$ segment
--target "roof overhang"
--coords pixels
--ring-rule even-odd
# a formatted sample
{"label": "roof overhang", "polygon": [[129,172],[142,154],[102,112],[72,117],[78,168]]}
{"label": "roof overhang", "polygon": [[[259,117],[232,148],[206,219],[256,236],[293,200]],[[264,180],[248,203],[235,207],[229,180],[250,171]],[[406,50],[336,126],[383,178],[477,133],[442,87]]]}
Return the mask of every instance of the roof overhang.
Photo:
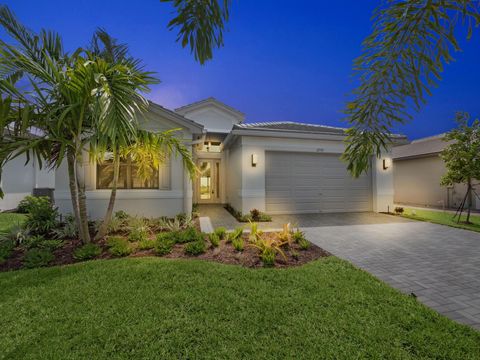
{"label": "roof overhang", "polygon": [[237,119],[239,123],[243,122],[245,118],[245,114],[234,108],[212,97],[206,99],[195,102],[191,104],[186,105],[179,108],[175,109],[175,112],[182,115],[185,115],[193,111],[199,110],[208,107],[212,107],[218,109],[227,113]]}
{"label": "roof overhang", "polygon": [[156,114],[169,120],[189,130],[194,134],[203,134],[204,130],[204,126],[189,119],[188,119],[181,115],[175,112],[165,108],[149,100],[149,106],[148,111],[154,114]]}

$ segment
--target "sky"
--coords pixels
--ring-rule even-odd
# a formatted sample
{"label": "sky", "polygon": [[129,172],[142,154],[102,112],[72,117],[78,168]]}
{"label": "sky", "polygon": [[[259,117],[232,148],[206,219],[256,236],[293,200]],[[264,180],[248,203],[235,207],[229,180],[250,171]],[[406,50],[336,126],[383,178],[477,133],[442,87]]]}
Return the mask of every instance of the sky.
{"label": "sky", "polygon": [[[352,69],[352,61],[361,54],[361,42],[371,31],[371,14],[381,0],[303,1],[269,0],[233,0],[224,47],[216,51],[213,60],[203,65],[198,64],[188,50],[176,43],[176,33],[168,30],[167,25],[172,16],[172,7],[157,0],[126,1],[48,0],[10,0],[1,2],[7,4],[23,24],[35,31],[45,28],[59,32],[67,49],[72,50],[88,44],[95,29],[101,27],[124,43],[128,43],[132,55],[143,60],[146,69],[155,72],[161,83],[152,87],[152,92],[146,95],[151,100],[171,109],[212,96],[245,113],[247,122],[278,121],[292,121],[340,126],[346,126],[343,110],[356,84]],[[393,130],[414,139],[441,133],[453,128],[455,111],[468,111],[474,117],[480,117],[479,85],[480,31],[476,31],[471,41],[461,40],[462,51],[454,54],[456,61],[446,67],[442,80],[420,112],[414,112],[412,121]],[[0,31],[3,40],[6,35]]]}

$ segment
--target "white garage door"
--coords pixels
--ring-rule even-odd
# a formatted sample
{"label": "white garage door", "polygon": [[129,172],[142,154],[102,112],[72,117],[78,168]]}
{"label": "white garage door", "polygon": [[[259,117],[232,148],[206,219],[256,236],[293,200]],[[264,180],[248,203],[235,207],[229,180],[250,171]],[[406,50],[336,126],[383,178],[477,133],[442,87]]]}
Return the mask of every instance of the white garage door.
{"label": "white garage door", "polygon": [[345,163],[340,160],[338,154],[298,153],[276,152],[266,152],[266,211],[272,213],[346,212],[363,211],[372,211],[372,201],[371,178],[370,174],[365,174],[354,180],[347,172]]}

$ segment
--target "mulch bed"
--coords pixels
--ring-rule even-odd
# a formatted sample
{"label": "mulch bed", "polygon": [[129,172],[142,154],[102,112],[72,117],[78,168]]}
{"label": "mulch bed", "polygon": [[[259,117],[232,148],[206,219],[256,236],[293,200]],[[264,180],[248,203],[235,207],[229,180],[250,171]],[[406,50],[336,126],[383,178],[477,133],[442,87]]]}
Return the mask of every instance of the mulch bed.
{"label": "mulch bed", "polygon": [[[197,256],[188,255],[184,253],[184,248],[185,244],[176,244],[171,253],[161,257],[172,259],[197,259],[253,268],[264,267],[259,255],[259,250],[253,247],[248,245],[248,237],[244,234],[245,246],[243,251],[237,251],[232,244],[222,240],[217,248],[212,248],[207,241],[207,249],[205,253]],[[309,248],[305,250],[301,249],[298,244],[294,243],[289,246],[283,248],[286,258],[278,254],[276,258],[274,268],[283,268],[303,265],[304,264],[320,258],[332,255],[312,243]],[[77,238],[70,240],[66,240],[63,247],[54,251],[55,258],[48,266],[65,265],[71,264],[79,262],[73,258],[74,250],[82,244]],[[22,263],[25,251],[21,249],[16,249],[10,258],[0,265],[0,272],[22,269]],[[127,257],[137,257],[156,256],[154,249],[150,250],[137,250]],[[97,243],[102,247],[103,251],[96,259],[109,259],[116,258],[108,252],[104,240]]]}

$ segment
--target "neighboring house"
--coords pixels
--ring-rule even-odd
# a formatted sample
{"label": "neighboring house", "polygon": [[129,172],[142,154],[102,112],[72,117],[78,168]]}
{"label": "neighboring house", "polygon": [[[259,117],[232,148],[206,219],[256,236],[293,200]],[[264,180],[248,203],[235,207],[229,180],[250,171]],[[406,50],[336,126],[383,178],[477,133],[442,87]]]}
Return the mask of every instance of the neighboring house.
{"label": "neighboring house", "polygon": [[[444,162],[440,156],[441,151],[450,143],[443,141],[444,134],[433,136],[413,141],[409,144],[395,147],[393,148],[394,176],[395,203],[414,206],[438,208],[449,208],[456,209],[460,204],[466,192],[466,187],[461,184],[449,187],[440,185],[441,178],[446,172],[446,168]],[[475,198],[474,203],[475,209],[480,209],[480,201]],[[480,189],[477,185],[478,192],[480,193]]]}
{"label": "neighboring house", "polygon": [[[191,211],[193,203],[218,204],[230,203],[237,210],[247,214],[253,208],[270,213],[303,213],[369,211],[386,211],[393,206],[393,174],[390,155],[380,158],[372,157],[371,171],[354,180],[347,172],[345,163],[339,159],[344,149],[345,129],[326,126],[288,122],[275,122],[244,124],[245,114],[212,98],[208,98],[172,111],[152,103],[149,111],[142,122],[142,127],[151,131],[160,131],[173,128],[181,128],[181,135],[191,149],[201,174],[192,182],[183,167],[181,159],[173,157],[162,166],[153,178],[143,182],[135,176],[136,170],[135,164],[127,160],[121,166],[120,185],[114,209],[144,216],[168,216]],[[113,174],[111,163],[89,164],[85,155],[81,172],[85,181],[89,215],[93,218],[103,217],[110,195],[110,187]],[[55,173],[55,201],[63,213],[71,212],[71,207],[66,166],[62,166]],[[394,141],[405,142],[405,137],[396,136]]]}
{"label": "neighboring house", "polygon": [[30,195],[35,191],[41,191],[45,189],[55,189],[55,173],[44,168],[40,169],[34,157],[26,166],[26,156],[22,155],[6,163],[2,172],[1,186],[5,194],[4,198],[0,200],[0,211],[9,210],[14,209],[25,196]]}

